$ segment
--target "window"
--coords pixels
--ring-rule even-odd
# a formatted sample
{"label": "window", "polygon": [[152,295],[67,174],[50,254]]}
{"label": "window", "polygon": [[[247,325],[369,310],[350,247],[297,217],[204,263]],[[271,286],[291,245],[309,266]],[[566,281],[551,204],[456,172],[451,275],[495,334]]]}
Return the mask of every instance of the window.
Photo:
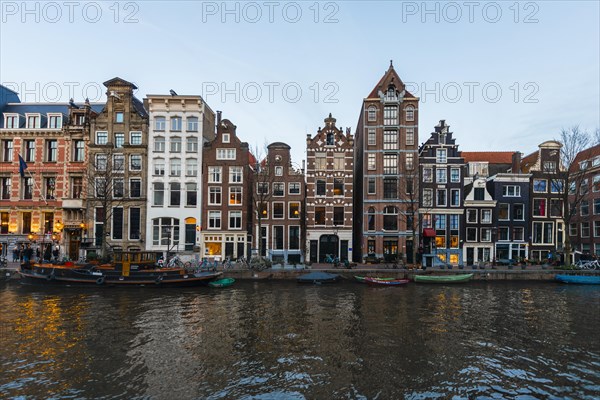
{"label": "window", "polygon": [[397,106],[385,106],[384,109],[384,125],[388,126],[393,125],[398,125],[398,110]]}
{"label": "window", "polygon": [[509,204],[507,203],[500,203],[498,206],[498,219],[501,220],[509,220],[510,217],[509,212]]}
{"label": "window", "polygon": [[447,182],[447,169],[445,168],[436,168],[436,182],[442,184],[448,183]]}
{"label": "window", "polygon": [[344,224],[344,208],[343,206],[341,207],[334,207],[333,210],[333,225],[336,226],[343,226]]}
{"label": "window", "polygon": [[187,117],[187,131],[192,132],[197,132],[199,126],[197,117]]}
{"label": "window", "polygon": [[44,180],[45,195],[45,199],[50,200],[51,200],[55,199],[56,179],[55,177],[45,177]]}
{"label": "window", "polygon": [[122,112],[115,112],[115,122],[118,123],[123,123],[124,121],[124,113]]}
{"label": "window", "polygon": [[108,132],[104,131],[97,131],[96,134],[96,144],[99,145],[106,145],[108,142]]}
{"label": "window", "polygon": [[186,176],[190,177],[194,177],[197,176],[198,172],[198,167],[197,160],[195,159],[186,159]]}
{"label": "window", "polygon": [[480,232],[481,238],[481,242],[491,242],[491,229],[489,228],[481,228]]}
{"label": "window", "polygon": [[556,162],[552,161],[545,161],[543,164],[543,171],[548,172],[555,172],[556,170]]}
{"label": "window", "polygon": [[153,206],[163,206],[164,204],[164,183],[160,182],[156,182],[154,183],[153,184]]}
{"label": "window", "polygon": [[217,149],[217,154],[216,159],[219,160],[235,160],[236,158],[236,149]]}
{"label": "window", "polygon": [[230,211],[229,214],[229,229],[241,229],[242,225],[242,211]]}
{"label": "window", "polygon": [[141,209],[137,207],[129,208],[129,222],[128,226],[129,230],[129,240],[138,240],[142,237],[140,236],[141,216]]}
{"label": "window", "polygon": [[124,144],[125,140],[125,134],[121,132],[119,132],[114,134],[115,138],[114,145],[115,148],[122,148]]}
{"label": "window", "polygon": [[332,131],[327,131],[326,136],[326,145],[331,146],[333,146],[335,143],[335,139],[334,132]]}
{"label": "window", "polygon": [[285,184],[280,182],[275,182],[277,183],[273,183],[273,196],[277,196],[278,197],[284,196],[285,192]]}
{"label": "window", "polygon": [[107,193],[106,183],[106,179],[101,177],[99,178],[95,178],[95,193],[96,197],[100,198],[104,198],[106,191]]}
{"label": "window", "polygon": [[582,200],[580,204],[580,215],[583,216],[588,216],[589,214],[589,202],[586,200]]}
{"label": "window", "polygon": [[169,248],[179,243],[179,219],[171,218],[157,218],[152,220],[153,229],[152,233],[153,239],[153,245],[157,246],[160,245],[166,246]]}
{"label": "window", "polygon": [[35,114],[31,115],[32,114],[26,114],[27,128],[30,129],[39,129],[40,127],[40,116],[39,114]]}
{"label": "window", "polygon": [[315,207],[315,225],[325,225],[325,207]]}
{"label": "window", "polygon": [[142,132],[138,131],[133,131],[131,132],[130,133],[130,144],[133,145],[142,145]]}
{"label": "window", "polygon": [[367,226],[369,231],[375,231],[375,211],[373,207],[371,207],[368,209],[367,216]]}
{"label": "window", "polygon": [[376,107],[372,106],[368,108],[368,121],[371,122],[376,121],[377,110]]}
{"label": "window", "polygon": [[444,164],[447,163],[447,149],[436,149],[436,163],[440,164]]}
{"label": "window", "polygon": [[521,188],[518,186],[510,185],[507,185],[503,186],[503,196],[506,197],[519,197],[521,196],[520,191]]}
{"label": "window", "polygon": [[594,215],[600,215],[600,198],[596,198],[595,200],[594,198],[594,207],[593,211]]}
{"label": "window", "polygon": [[8,129],[18,129],[19,127],[19,115],[5,114],[4,127]]}
{"label": "window", "polygon": [[165,161],[162,159],[156,159],[154,162],[154,175],[157,176],[164,176],[165,174]]}
{"label": "window", "polygon": [[179,158],[175,158],[170,160],[170,176],[181,176],[181,161]]}
{"label": "window", "polygon": [[436,192],[437,206],[443,206],[443,207],[447,206],[447,193],[446,189],[437,189]]}
{"label": "window", "polygon": [[46,161],[51,162],[56,162],[57,160],[58,145],[57,140],[47,140],[46,143]]}
{"label": "window", "polygon": [[163,137],[156,137],[154,140],[154,151],[157,152],[161,153],[165,152],[165,138]]}
{"label": "window", "polygon": [[131,155],[130,156],[130,171],[141,171],[142,169],[142,156],[138,154],[133,154]]}
{"label": "window", "polygon": [[189,153],[197,153],[198,151],[198,138],[196,137],[188,137],[186,141],[186,151]]}
{"label": "window", "polygon": [[423,168],[423,181],[426,182],[433,182],[433,169],[431,168]]}
{"label": "window", "polygon": [[498,240],[501,241],[508,241],[509,239],[509,228],[507,227],[499,227],[498,230]]}
{"label": "window", "polygon": [[119,207],[115,207],[112,211],[112,239],[119,240],[123,239],[123,208]]}
{"label": "window", "polygon": [[161,116],[157,116],[159,117],[155,117],[155,122],[154,127],[156,131],[164,131],[166,127],[166,121],[165,117]]}
{"label": "window", "polygon": [[84,161],[85,155],[85,144],[83,140],[74,140],[73,145],[73,161],[77,162],[81,162]]}
{"label": "window", "polygon": [[367,184],[368,190],[368,194],[376,194],[376,182],[375,178],[371,177],[369,177],[368,180],[368,186]]}
{"label": "window", "polygon": [[284,227],[282,226],[273,226],[273,249],[278,250],[282,250],[284,247]]}
{"label": "window", "polygon": [[550,182],[550,189],[551,193],[562,193],[563,191],[564,185],[564,181],[562,180],[552,179]]}
{"label": "window", "polygon": [[409,146],[413,146],[414,144],[414,128],[406,128],[406,145]]}
{"label": "window", "polygon": [[368,128],[368,145],[376,145],[376,132],[375,128]]}
{"label": "window", "polygon": [[234,167],[229,167],[229,182],[232,183],[242,183],[243,179],[242,178],[243,167],[239,166],[232,166]]}
{"label": "window", "polygon": [[383,181],[383,198],[386,199],[397,199],[398,197],[398,180],[395,178],[384,178]]}
{"label": "window", "polygon": [[407,153],[406,156],[405,162],[406,170],[413,170],[414,166],[414,155],[411,153]]}
{"label": "window", "polygon": [[594,237],[600,237],[600,221],[594,221]]}
{"label": "window", "polygon": [[393,206],[386,206],[383,211],[383,230],[398,230],[398,209]]}
{"label": "window", "polygon": [[221,211],[209,211],[208,214],[209,224],[208,228],[211,229],[220,229],[221,227]]}
{"label": "window", "polygon": [[113,161],[112,170],[115,172],[124,172],[125,155],[121,154],[116,154],[114,155],[113,156]]}
{"label": "window", "polygon": [[122,178],[117,178],[113,179],[113,197],[116,198],[122,198],[124,195],[124,179]]}
{"label": "window", "polygon": [[[27,162],[35,162],[35,140],[25,140],[24,143],[24,160]],[[75,143],[79,142],[83,143],[83,141],[75,141]],[[84,161],[82,160],[73,160],[76,161]],[[76,147],[76,145],[73,146]]]}
{"label": "window", "polygon": [[523,204],[515,203],[517,204],[513,204],[513,220],[518,221],[524,221],[524,206]]}
{"label": "window", "polygon": [[296,195],[300,194],[301,184],[298,182],[290,182],[292,183],[288,183],[288,193],[291,195]]}
{"label": "window", "polygon": [[460,189],[451,189],[451,194],[450,205],[453,207],[459,207],[460,205]]}
{"label": "window", "polygon": [[344,196],[344,179],[342,178],[334,178],[334,182],[333,193],[334,196]]}
{"label": "window", "polygon": [[545,217],[546,215],[546,199],[534,199],[533,202],[533,216],[540,217]]}
{"label": "window", "polygon": [[483,188],[475,188],[474,191],[474,200],[478,201],[482,201],[485,200],[485,189]]}
{"label": "window", "polygon": [[[597,192],[600,191],[600,174],[594,176],[592,182],[592,186],[593,192]],[[598,158],[599,159],[600,161],[600,158]]]}
{"label": "window", "polygon": [[289,218],[292,219],[299,219],[300,217],[300,203],[298,202],[290,202],[289,205]]}
{"label": "window", "polygon": [[375,160],[376,155],[371,153],[372,154],[368,154],[368,160],[367,162],[368,170],[375,170],[376,168],[376,158]]}
{"label": "window", "polygon": [[482,211],[481,209],[481,223],[485,223],[487,224],[492,222],[492,210],[487,209],[483,209]]}
{"label": "window", "polygon": [[280,202],[276,202],[274,203],[273,204],[273,218],[276,219],[283,219],[285,214],[284,213],[284,203]]}
{"label": "window", "polygon": [[423,189],[423,206],[426,207],[433,207],[433,189]]}
{"label": "window", "polygon": [[229,205],[241,205],[242,203],[242,187],[230,187],[229,190]]}
{"label": "window", "polygon": [[534,179],[533,182],[533,191],[535,192],[542,193],[546,193],[547,191],[547,181],[543,179]]}
{"label": "window", "polygon": [[209,187],[209,205],[221,205],[221,187],[216,187],[213,186]]}
{"label": "window", "polygon": [[577,232],[578,232],[577,228],[577,224],[575,223],[571,223],[569,226],[569,235],[572,236],[577,236]]}
{"label": "window", "polygon": [[71,183],[71,198],[75,199],[79,199],[82,198],[83,182],[83,178],[81,177],[72,177],[70,181]]}
{"label": "window", "polygon": [[170,188],[170,200],[169,205],[172,207],[179,207],[181,203],[181,183],[177,182],[172,182],[169,184]]}
{"label": "window", "polygon": [[222,169],[222,167],[208,167],[208,182],[211,183],[221,183]]}
{"label": "window", "polygon": [[524,241],[524,228],[522,227],[513,227],[513,237],[512,235],[513,241]]}
{"label": "window", "polygon": [[230,143],[230,134],[228,133],[223,133],[222,136],[222,142],[225,143]]}
{"label": "window", "polygon": [[580,194],[583,195],[587,194],[589,192],[588,179],[586,178],[581,181],[580,188]]}
{"label": "window", "polygon": [[460,169],[458,168],[451,168],[451,174],[450,180],[452,183],[456,183],[460,182]]}
{"label": "window", "polygon": [[326,194],[326,182],[323,180],[319,179],[316,183],[316,195],[319,196],[325,196]]}
{"label": "window", "polygon": [[343,153],[339,154],[337,152],[334,156],[333,162],[334,170],[344,170],[345,168],[345,154]]}
{"label": "window", "polygon": [[170,152],[173,153],[180,153],[182,149],[182,141],[181,137],[171,137],[170,140]]}
{"label": "window", "polygon": [[315,153],[315,169],[321,171],[326,170],[327,163],[326,162],[326,154],[324,153]]}
{"label": "window", "polygon": [[129,196],[132,198],[137,198],[141,197],[141,180],[136,178],[137,179],[130,179],[129,184]]}
{"label": "window", "polygon": [[[30,212],[23,212],[22,215],[22,228],[21,230],[22,234],[26,234],[31,233],[31,229],[32,213]],[[3,213],[2,217],[2,221],[7,221],[6,225],[8,228],[8,223],[9,213]],[[3,226],[6,224],[2,224]]]}
{"label": "window", "polygon": [[300,227],[298,226],[289,226],[289,249],[294,250],[299,250],[300,248]]}
{"label": "window", "polygon": [[552,222],[534,222],[533,225],[532,243],[537,244],[549,244],[553,243],[554,223]]}
{"label": "window", "polygon": [[467,222],[470,223],[477,223],[478,218],[477,217],[477,210],[475,209],[467,209]]}
{"label": "window", "polygon": [[406,121],[414,121],[414,108],[415,107],[409,106],[405,108],[406,117]]}
{"label": "window", "polygon": [[182,129],[182,118],[180,117],[171,117],[170,120],[171,127],[170,128],[171,131],[181,131]]}
{"label": "window", "polygon": [[257,193],[260,195],[267,195],[269,192],[269,183],[267,182],[261,182],[257,183]]}
{"label": "window", "polygon": [[1,194],[0,198],[4,200],[10,200],[11,196],[11,178],[9,177],[2,177],[1,179],[0,177],[1,183]]}
{"label": "window", "polygon": [[449,224],[450,230],[456,230],[456,232],[459,228],[459,215],[454,214],[450,214],[449,217],[450,219]]}

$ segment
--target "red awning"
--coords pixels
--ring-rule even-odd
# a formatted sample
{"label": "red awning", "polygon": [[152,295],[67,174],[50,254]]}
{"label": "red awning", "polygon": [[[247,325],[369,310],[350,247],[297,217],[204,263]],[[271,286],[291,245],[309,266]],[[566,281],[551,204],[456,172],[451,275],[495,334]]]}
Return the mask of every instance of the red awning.
{"label": "red awning", "polygon": [[431,228],[424,228],[423,231],[423,236],[426,237],[435,237],[436,235],[435,229]]}

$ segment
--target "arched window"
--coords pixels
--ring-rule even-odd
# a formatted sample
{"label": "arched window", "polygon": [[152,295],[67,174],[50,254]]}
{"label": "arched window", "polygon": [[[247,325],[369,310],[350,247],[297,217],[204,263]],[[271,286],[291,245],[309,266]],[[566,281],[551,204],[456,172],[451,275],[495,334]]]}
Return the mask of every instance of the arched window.
{"label": "arched window", "polygon": [[368,215],[368,230],[370,231],[374,231],[375,229],[375,211],[373,207],[370,207],[368,210],[367,217]]}
{"label": "arched window", "polygon": [[398,209],[393,206],[385,206],[383,214],[383,230],[398,230]]}
{"label": "arched window", "polygon": [[390,85],[386,93],[386,100],[396,100],[396,91],[394,86],[392,85]]}
{"label": "arched window", "polygon": [[405,109],[406,117],[406,121],[414,121],[414,107],[412,106],[407,106]]}
{"label": "arched window", "polygon": [[368,121],[373,122],[371,121],[376,121],[377,114],[377,110],[376,107],[372,106],[368,108]]}

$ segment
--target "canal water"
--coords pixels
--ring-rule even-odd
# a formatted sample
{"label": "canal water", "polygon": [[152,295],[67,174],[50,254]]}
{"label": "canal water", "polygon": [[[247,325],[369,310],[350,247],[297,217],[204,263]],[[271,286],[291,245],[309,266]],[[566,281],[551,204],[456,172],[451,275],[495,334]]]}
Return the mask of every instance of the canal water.
{"label": "canal water", "polygon": [[45,288],[25,286],[13,282],[0,286],[0,398],[209,399],[480,399],[597,399],[600,395],[600,286],[573,286],[550,283],[474,283],[442,286],[413,284],[394,288],[376,288],[351,282],[328,286],[304,286],[288,282],[240,282],[228,289],[82,288]]}

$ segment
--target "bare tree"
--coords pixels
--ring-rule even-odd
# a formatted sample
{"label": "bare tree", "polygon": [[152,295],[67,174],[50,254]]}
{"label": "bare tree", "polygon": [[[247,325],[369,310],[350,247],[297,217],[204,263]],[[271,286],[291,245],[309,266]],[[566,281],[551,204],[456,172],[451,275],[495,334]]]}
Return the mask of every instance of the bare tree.
{"label": "bare tree", "polygon": [[585,153],[591,148],[592,136],[578,127],[580,126],[573,126],[571,127],[562,129],[558,140],[562,145],[560,159],[562,165],[557,167],[550,183],[552,188],[561,194],[561,199],[564,211],[563,216],[564,222],[566,229],[564,254],[565,252],[565,262],[570,265],[572,245],[570,237],[568,233],[568,228],[577,214],[577,210],[588,191],[588,187],[586,184],[586,177],[577,164],[577,159],[587,159]]}
{"label": "bare tree", "polygon": [[595,145],[599,145],[600,143],[600,128],[596,128],[596,129],[594,133],[594,143]]}
{"label": "bare tree", "polygon": [[258,252],[259,257],[264,253],[261,231],[263,219],[268,213],[268,206],[271,201],[273,193],[272,190],[275,179],[274,169],[269,166],[267,143],[265,143],[261,149],[256,145],[253,154],[256,160],[256,164],[249,169],[252,176],[251,183],[252,181],[251,191],[253,211],[256,217],[256,222],[258,230],[256,237]]}
{"label": "bare tree", "polygon": [[406,228],[410,233],[413,245],[412,248],[412,262],[413,264],[417,262],[417,253],[419,246],[419,244],[417,240],[419,228],[419,172],[418,168],[413,168],[413,169],[405,173],[405,190],[400,190],[400,198],[406,205],[405,210],[400,212],[399,214],[401,222],[405,224]]}

